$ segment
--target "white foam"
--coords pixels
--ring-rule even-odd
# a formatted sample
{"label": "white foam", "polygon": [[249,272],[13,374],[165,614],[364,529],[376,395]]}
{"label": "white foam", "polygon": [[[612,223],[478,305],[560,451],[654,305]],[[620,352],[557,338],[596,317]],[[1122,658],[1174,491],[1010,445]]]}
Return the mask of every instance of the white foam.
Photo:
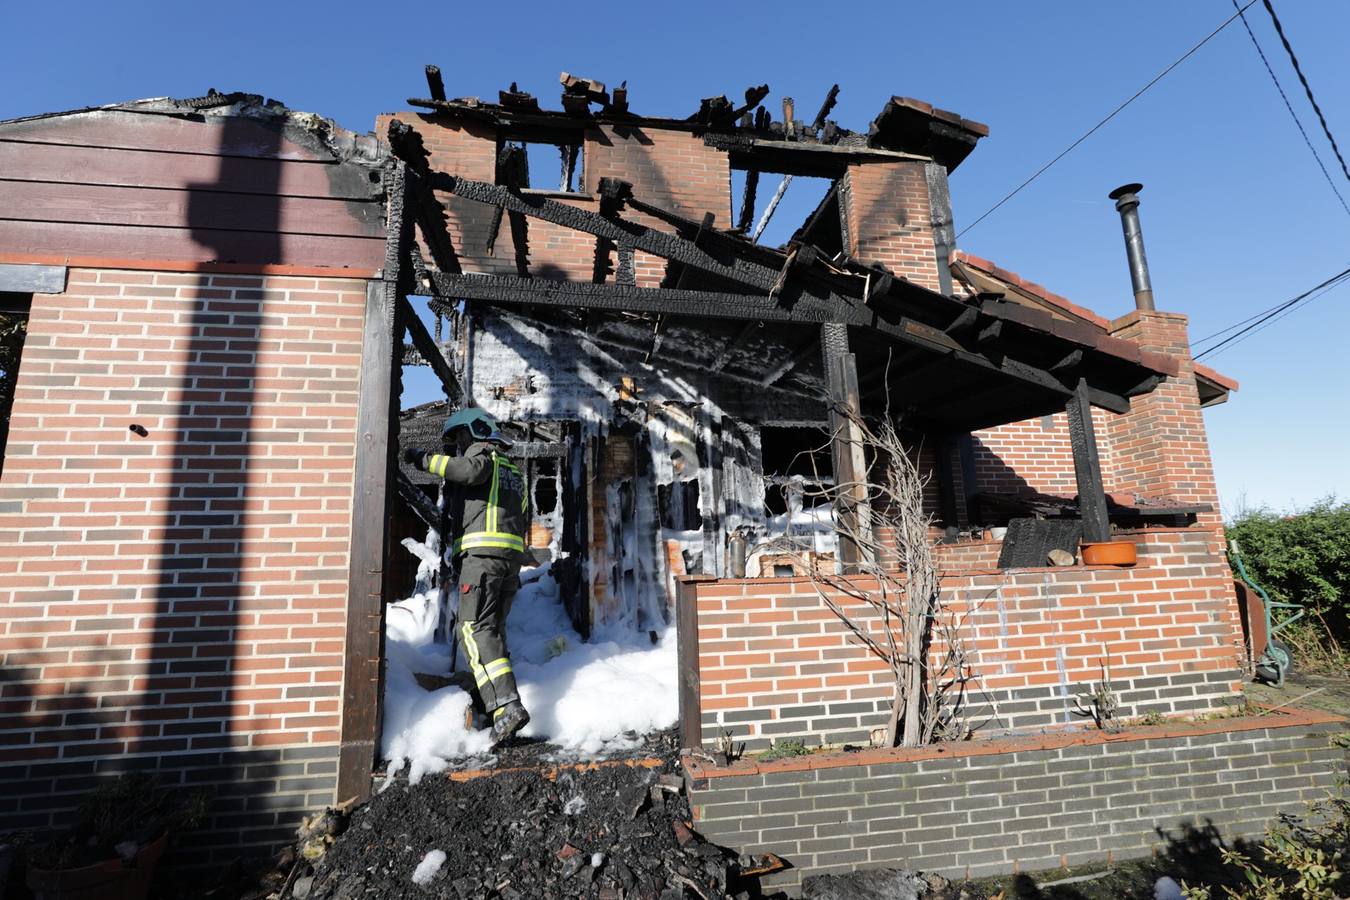
{"label": "white foam", "polygon": [[445,851],[434,849],[427,853],[417,865],[412,876],[412,882],[417,885],[424,885],[430,882],[439,872],[447,857]]}

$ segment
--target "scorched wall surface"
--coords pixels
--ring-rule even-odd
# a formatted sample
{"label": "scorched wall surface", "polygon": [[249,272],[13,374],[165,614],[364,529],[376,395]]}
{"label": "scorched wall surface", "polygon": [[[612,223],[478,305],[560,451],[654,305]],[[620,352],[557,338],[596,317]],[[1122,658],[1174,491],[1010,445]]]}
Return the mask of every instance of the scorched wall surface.
{"label": "scorched wall surface", "polygon": [[130,769],[158,770],[167,782],[215,784],[220,792],[211,826],[183,840],[219,849],[201,864],[284,841],[301,811],[333,801],[339,723],[355,432],[365,280],[72,269],[64,295],[35,295],[17,388],[0,494],[0,660],[4,678],[0,710],[0,830],[58,824],[98,774]]}

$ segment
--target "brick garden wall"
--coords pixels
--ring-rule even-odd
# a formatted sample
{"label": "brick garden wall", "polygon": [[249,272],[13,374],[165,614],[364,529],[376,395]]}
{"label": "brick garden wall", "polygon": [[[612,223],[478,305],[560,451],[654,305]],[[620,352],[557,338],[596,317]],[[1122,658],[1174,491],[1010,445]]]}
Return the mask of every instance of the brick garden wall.
{"label": "brick garden wall", "polygon": [[1060,735],[923,748],[822,755],[714,769],[686,759],[696,829],[708,839],[746,853],[778,853],[794,867],[765,879],[764,888],[798,894],[804,877],[863,868],[903,867],[939,872],[958,879],[1148,855],[1197,834],[1220,837],[1230,846],[1235,838],[1259,836],[1278,812],[1300,812],[1305,802],[1322,797],[1344,771],[1345,753],[1329,741],[1346,723],[1330,716],[1299,713],[1140,730],[1116,735]]}
{"label": "brick garden wall", "polygon": [[0,663],[0,830],[58,825],[98,774],[157,767],[166,781],[218,785],[215,822],[185,840],[217,849],[196,858],[203,865],[285,841],[302,811],[333,801],[339,724],[355,430],[365,280],[71,269],[66,294],[35,296],[19,375],[0,494]]}
{"label": "brick garden wall", "polygon": [[[1136,568],[1086,567],[951,571],[943,580],[944,598],[953,616],[963,619],[961,634],[975,666],[970,721],[990,733],[1082,725],[1085,720],[1071,712],[1076,698],[1088,693],[1109,665],[1110,682],[1121,701],[1120,716],[1201,712],[1221,707],[1240,691],[1239,657],[1233,637],[1231,580],[1216,533],[1205,529],[1159,529],[1129,535],[1138,543],[1140,562]],[[815,744],[867,743],[871,730],[884,724],[893,690],[889,669],[851,634],[803,577],[688,582],[696,603],[700,717],[704,744],[712,743],[724,728],[755,750],[788,738]],[[846,609],[861,609],[859,602],[838,594],[835,599]],[[865,613],[859,618],[879,635],[876,617]]]}

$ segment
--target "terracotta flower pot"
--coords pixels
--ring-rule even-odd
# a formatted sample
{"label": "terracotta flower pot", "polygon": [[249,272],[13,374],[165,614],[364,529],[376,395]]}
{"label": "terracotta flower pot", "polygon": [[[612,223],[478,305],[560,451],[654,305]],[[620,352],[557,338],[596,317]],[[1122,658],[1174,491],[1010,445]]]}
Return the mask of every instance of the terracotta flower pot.
{"label": "terracotta flower pot", "polygon": [[1081,547],[1081,557],[1084,565],[1103,565],[1134,566],[1137,561],[1137,545],[1131,541],[1113,541],[1111,542],[1083,543]]}
{"label": "terracotta flower pot", "polygon": [[128,866],[119,859],[106,860],[80,868],[48,870],[30,866],[26,882],[36,900],[142,900],[147,896],[155,866],[167,847],[167,834],[140,848],[132,865]]}

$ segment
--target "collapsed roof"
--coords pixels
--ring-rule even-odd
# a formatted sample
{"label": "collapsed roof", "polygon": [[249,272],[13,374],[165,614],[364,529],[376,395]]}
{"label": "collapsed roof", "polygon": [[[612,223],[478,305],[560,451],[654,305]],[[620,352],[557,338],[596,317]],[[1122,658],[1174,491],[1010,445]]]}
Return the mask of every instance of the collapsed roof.
{"label": "collapsed roof", "polygon": [[[962,299],[928,289],[819,238],[809,223],[778,250],[748,240],[744,228],[718,228],[710,214],[699,221],[654,204],[627,181],[600,177],[593,207],[434,169],[419,129],[395,118],[387,135],[396,156],[405,162],[406,198],[431,259],[423,260],[417,242],[409,240],[410,291],[429,295],[442,311],[465,299],[518,310],[621,343],[649,358],[710,373],[723,373],[820,401],[823,370],[819,341],[824,323],[844,325],[857,363],[860,399],[905,411],[911,423],[948,431],[977,429],[1058,411],[1080,385],[1092,403],[1116,412],[1128,411],[1130,397],[1147,392],[1178,369],[1171,358],[1108,335],[1100,327],[1057,317],[984,291]],[[840,160],[924,157],[955,166],[987,128],[904,97],[891,100],[865,136],[839,128],[827,119],[836,88],[810,124],[794,121],[790,102],[780,123],[761,106],[768,86],[747,89],[744,105],[711,97],[686,119],[636,116],[629,108],[626,86],[609,93],[602,83],[563,74],[563,111],[548,111],[514,85],[493,104],[474,98],[447,99],[437,70],[427,73],[432,98],[411,100],[429,123],[471,120],[493,124],[499,139],[565,142],[599,122],[686,131],[731,154],[752,155],[755,165],[781,172],[842,173]],[[478,253],[447,227],[444,202],[468,201],[511,220],[518,250],[515,274],[467,272],[460,258]],[[577,232],[595,245],[594,277],[589,282],[532,272],[525,252],[531,221]],[[633,274],[633,254],[638,251],[666,260],[661,286],[639,286]],[[751,371],[737,371],[737,348],[771,331],[774,359],[755,359]]]}

